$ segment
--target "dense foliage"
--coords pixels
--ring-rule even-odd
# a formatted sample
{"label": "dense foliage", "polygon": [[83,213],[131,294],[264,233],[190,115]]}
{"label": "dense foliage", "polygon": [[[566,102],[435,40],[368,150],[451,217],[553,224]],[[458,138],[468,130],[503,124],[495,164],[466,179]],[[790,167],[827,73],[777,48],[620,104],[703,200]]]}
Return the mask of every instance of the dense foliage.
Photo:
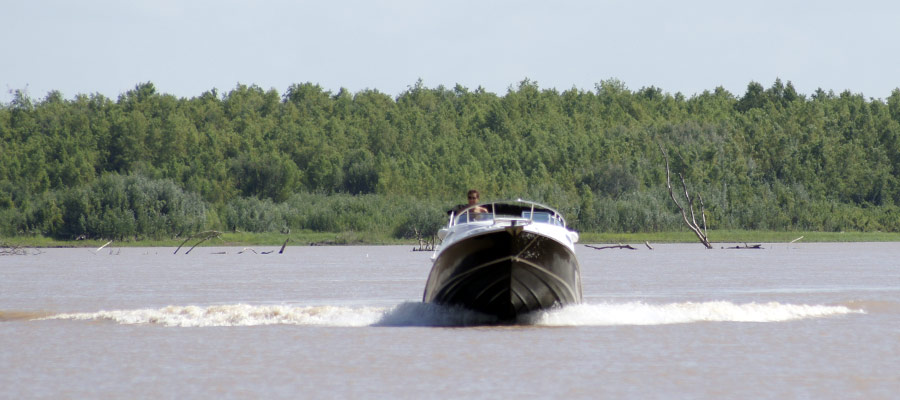
{"label": "dense foliage", "polygon": [[653,87],[632,91],[617,79],[600,82],[594,90],[543,90],[527,79],[502,95],[460,87],[425,88],[420,81],[395,98],[374,90],[331,93],[312,83],[291,85],[284,94],[243,84],[222,95],[214,90],[189,99],[158,93],[152,83],[142,83],[113,101],[101,95],[78,95],[69,101],[56,91],[37,102],[19,90],[9,104],[0,104],[0,235],[42,234],[59,238],[113,238],[172,237],[203,229],[231,229],[249,231],[287,231],[291,229],[380,232],[405,237],[434,231],[444,218],[443,210],[463,201],[466,188],[479,188],[485,200],[520,197],[543,201],[562,210],[574,227],[584,231],[632,232],[682,229],[679,215],[666,194],[664,162],[658,144],[669,151],[673,173],[683,173],[691,191],[703,195],[711,228],[736,229],[900,231],[900,181],[900,89],[886,99],[866,99],[860,94],[817,91],[808,97],[778,80],[768,89],[753,81],[740,98],[719,87],[688,98]]}

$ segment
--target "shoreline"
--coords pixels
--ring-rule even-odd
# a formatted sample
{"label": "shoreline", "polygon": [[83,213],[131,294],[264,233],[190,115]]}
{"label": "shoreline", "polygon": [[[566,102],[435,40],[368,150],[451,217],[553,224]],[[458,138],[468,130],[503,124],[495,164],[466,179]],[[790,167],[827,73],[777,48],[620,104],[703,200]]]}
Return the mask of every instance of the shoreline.
{"label": "shoreline", "polygon": [[[181,244],[186,250],[193,246],[204,247],[277,246],[318,246],[381,245],[401,245],[418,246],[419,242],[412,239],[400,239],[361,232],[343,232],[339,233],[317,232],[305,232],[288,234],[223,232],[218,237],[204,241],[183,238],[163,239],[159,240],[143,239],[119,241],[101,240],[58,240],[41,236],[23,236],[0,238],[0,247],[37,248],[97,248],[103,246],[126,247],[177,247]],[[710,241],[715,244],[799,243],[884,242],[900,242],[900,233],[890,232],[802,232],[711,230],[709,233]],[[633,233],[604,233],[586,232],[582,233],[578,244],[607,244],[686,243],[699,242],[692,232],[686,231],[671,232]]]}

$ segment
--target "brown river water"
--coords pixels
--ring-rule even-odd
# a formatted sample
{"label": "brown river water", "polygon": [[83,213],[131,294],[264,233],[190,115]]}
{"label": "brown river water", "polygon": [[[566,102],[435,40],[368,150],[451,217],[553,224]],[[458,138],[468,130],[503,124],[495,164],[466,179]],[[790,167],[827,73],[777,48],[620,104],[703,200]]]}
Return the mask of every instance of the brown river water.
{"label": "brown river water", "polygon": [[462,399],[497,398],[555,399],[620,398],[655,399],[900,399],[900,243],[765,244],[761,250],[707,250],[698,244],[656,245],[653,250],[595,250],[579,245],[585,303],[529,316],[516,326],[486,326],[477,314],[420,303],[430,264],[430,252],[413,252],[408,246],[288,247],[283,255],[271,248],[196,248],[189,254],[169,248],[116,248],[114,243],[105,249],[41,249],[22,255],[0,257],[0,399],[65,398],[120,399],[145,398]]}

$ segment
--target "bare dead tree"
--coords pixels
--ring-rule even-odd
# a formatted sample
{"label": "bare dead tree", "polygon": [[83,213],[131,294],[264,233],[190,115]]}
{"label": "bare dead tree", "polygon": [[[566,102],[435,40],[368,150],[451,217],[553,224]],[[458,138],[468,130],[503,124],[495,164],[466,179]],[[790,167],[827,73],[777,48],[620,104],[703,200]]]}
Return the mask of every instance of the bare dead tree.
{"label": "bare dead tree", "polygon": [[713,248],[708,239],[707,233],[705,213],[702,197],[698,194],[697,197],[699,204],[701,219],[703,224],[702,228],[697,224],[694,208],[694,200],[690,195],[687,189],[684,177],[681,173],[678,174],[682,184],[683,194],[686,200],[690,214],[690,220],[685,209],[679,202],[674,194],[670,181],[670,177],[669,158],[662,146],[658,143],[659,148],[665,158],[666,178],[667,189],[671,199],[681,212],[684,222],[695,234],[703,245],[708,249]]}
{"label": "bare dead tree", "polygon": [[415,238],[418,244],[418,247],[414,247],[412,251],[433,251],[435,247],[435,238],[433,234],[430,243],[425,239],[421,235],[417,228],[414,227],[414,232]]}

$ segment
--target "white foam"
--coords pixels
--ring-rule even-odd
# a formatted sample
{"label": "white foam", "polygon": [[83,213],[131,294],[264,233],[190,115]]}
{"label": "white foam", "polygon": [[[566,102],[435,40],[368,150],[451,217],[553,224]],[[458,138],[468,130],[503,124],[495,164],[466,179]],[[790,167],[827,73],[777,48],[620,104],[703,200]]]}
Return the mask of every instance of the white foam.
{"label": "white foam", "polygon": [[59,314],[46,319],[101,320],[110,320],[122,324],[156,324],[173,327],[251,326],[281,324],[296,325],[348,326],[348,327],[373,325],[384,315],[385,309],[378,307],[362,307],[312,306],[302,307],[282,305],[258,305],[237,304],[202,307],[198,306],[170,306],[160,309],[147,309],[104,311],[93,313]]}
{"label": "white foam", "polygon": [[603,326],[626,325],[656,325],[703,322],[779,322],[811,318],[817,318],[864,312],[841,306],[781,304],[777,302],[737,304],[725,301],[693,302],[658,304],[650,304],[639,302],[591,304],[579,304],[559,309],[536,313],[527,317],[528,322],[536,325],[551,326]]}
{"label": "white foam", "polygon": [[[261,305],[169,306],[159,309],[118,310],[54,315],[43,319],[92,320],[108,320],[123,324],[155,324],[172,327],[252,326],[282,324],[288,325],[350,327],[379,326],[466,326],[491,324],[494,318],[463,309],[416,302],[406,302],[390,308],[376,307]],[[782,304],[775,302],[760,304],[755,303],[739,304],[723,301],[717,302],[650,304],[640,302],[587,304],[574,305],[554,310],[539,312],[523,317],[521,323],[543,326],[585,326],[652,325],[704,322],[778,322],[809,318],[817,318],[864,312],[840,306]]]}

